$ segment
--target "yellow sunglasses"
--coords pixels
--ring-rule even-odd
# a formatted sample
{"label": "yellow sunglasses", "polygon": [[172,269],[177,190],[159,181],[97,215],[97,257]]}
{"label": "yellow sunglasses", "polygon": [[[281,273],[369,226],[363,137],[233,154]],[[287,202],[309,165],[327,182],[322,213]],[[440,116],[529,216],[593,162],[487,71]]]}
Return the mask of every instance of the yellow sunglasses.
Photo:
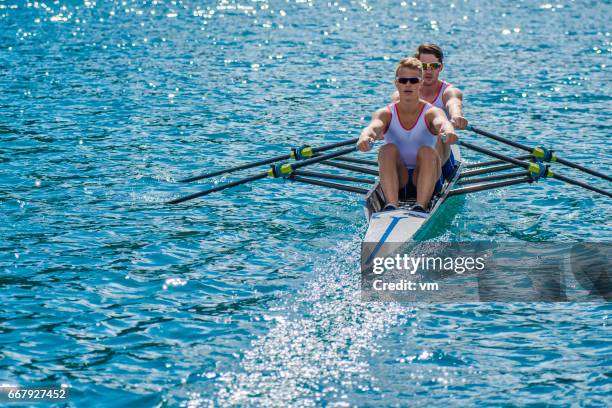
{"label": "yellow sunglasses", "polygon": [[439,69],[442,65],[441,63],[437,62],[434,62],[430,63],[422,63],[423,69],[426,70],[430,69],[434,70]]}

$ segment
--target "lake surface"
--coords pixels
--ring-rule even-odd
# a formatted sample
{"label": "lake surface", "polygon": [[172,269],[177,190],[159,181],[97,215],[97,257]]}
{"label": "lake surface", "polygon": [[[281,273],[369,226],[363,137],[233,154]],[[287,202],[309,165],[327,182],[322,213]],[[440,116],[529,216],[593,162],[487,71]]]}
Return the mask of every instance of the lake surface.
{"label": "lake surface", "polygon": [[[537,402],[557,406],[609,406],[612,355],[609,302],[415,305],[360,302],[359,247],[367,225],[358,195],[278,180],[263,180],[174,207],[164,204],[167,200],[255,173],[248,171],[196,184],[175,183],[183,177],[280,154],[302,144],[321,145],[358,136],[373,111],[389,102],[395,64],[424,40],[439,43],[446,52],[445,78],[465,91],[465,116],[475,125],[526,144],[553,147],[560,156],[609,173],[611,117],[609,2],[578,1],[558,3],[536,2],[435,1],[428,2],[306,1],[88,1],[0,2],[0,382],[25,385],[69,384],[72,406],[247,406],[521,406]],[[453,198],[430,239],[438,241],[611,241],[611,200],[555,180]],[[513,151],[469,132],[460,132],[465,140],[508,153]],[[560,173],[609,189],[605,182],[558,166]],[[466,151],[467,160],[483,159]]]}

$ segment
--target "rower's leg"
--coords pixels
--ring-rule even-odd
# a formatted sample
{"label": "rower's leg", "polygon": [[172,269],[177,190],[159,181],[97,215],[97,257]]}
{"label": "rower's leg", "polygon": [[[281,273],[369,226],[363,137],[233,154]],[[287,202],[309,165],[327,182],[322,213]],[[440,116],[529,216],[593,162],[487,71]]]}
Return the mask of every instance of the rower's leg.
{"label": "rower's leg", "polygon": [[448,160],[450,156],[451,152],[451,145],[447,143],[443,143],[440,137],[438,140],[436,144],[436,150],[441,160],[442,165],[444,165]]}
{"label": "rower's leg", "polygon": [[429,207],[436,183],[441,175],[441,160],[437,151],[430,147],[424,146],[419,149],[417,156],[417,164],[414,172],[413,173],[413,182],[417,189],[417,203],[425,209]]}
{"label": "rower's leg", "polygon": [[408,181],[408,174],[407,170],[403,164],[397,147],[393,144],[384,144],[379,150],[378,156],[379,170],[379,178],[387,204],[391,204],[397,206],[399,205],[399,199],[398,195],[400,187],[406,185]]}

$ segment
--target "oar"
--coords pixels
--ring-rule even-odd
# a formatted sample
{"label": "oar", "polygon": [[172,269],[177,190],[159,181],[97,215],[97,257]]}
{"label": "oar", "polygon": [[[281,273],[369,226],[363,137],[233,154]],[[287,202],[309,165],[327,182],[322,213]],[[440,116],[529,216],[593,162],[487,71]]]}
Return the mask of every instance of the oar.
{"label": "oar", "polygon": [[469,125],[466,129],[489,138],[525,151],[529,152],[537,158],[543,159],[544,161],[557,162],[572,168],[577,169],[591,175],[602,178],[608,181],[612,181],[612,177],[595,170],[590,169],[578,164],[558,157],[554,152],[541,147],[531,148],[527,146],[498,135],[479,129]]}
{"label": "oar", "polygon": [[551,177],[573,185],[579,186],[588,190],[596,192],[609,197],[612,197],[612,193],[607,191],[570,178],[563,176],[548,169],[540,174],[539,175],[536,169],[541,169],[542,164],[536,163],[527,163],[505,155],[462,141],[459,141],[458,144],[467,148],[519,166],[525,168],[537,177]]}
{"label": "oar", "polygon": [[289,163],[280,163],[275,165],[269,170],[249,177],[225,184],[209,189],[194,193],[190,195],[178,198],[167,202],[167,204],[178,204],[193,199],[205,196],[209,194],[247,183],[253,181],[269,177],[287,177],[292,174],[294,170],[313,164],[351,153],[356,151],[357,147],[353,145],[353,147],[330,153],[319,156],[299,162]]}
{"label": "oar", "polygon": [[251,168],[286,160],[307,157],[311,157],[313,154],[331,150],[338,147],[354,144],[359,140],[356,138],[319,147],[312,148],[308,146],[304,146],[299,148],[294,148],[291,153],[257,161],[233,167],[199,175],[180,180],[178,182],[191,182],[208,178],[214,177],[219,175]]}

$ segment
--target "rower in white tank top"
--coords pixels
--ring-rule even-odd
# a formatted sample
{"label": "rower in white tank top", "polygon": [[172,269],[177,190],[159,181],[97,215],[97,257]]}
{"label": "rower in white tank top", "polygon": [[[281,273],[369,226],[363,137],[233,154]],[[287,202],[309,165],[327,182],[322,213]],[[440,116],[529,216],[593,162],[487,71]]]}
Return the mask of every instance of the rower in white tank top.
{"label": "rower in white tank top", "polygon": [[441,109],[446,113],[447,117],[450,121],[450,116],[447,110],[443,100],[443,95],[445,91],[447,88],[452,86],[451,84],[445,81],[441,80],[440,79],[441,84],[436,96],[432,102],[430,104]]}
{"label": "rower in white tank top", "polygon": [[405,128],[400,121],[396,104],[387,105],[392,117],[388,128],[384,134],[385,144],[393,143],[399,151],[403,164],[409,169],[415,169],[417,160],[417,154],[420,147],[427,146],[434,148],[438,139],[436,134],[431,131],[425,117],[426,112],[433,106],[425,102],[413,126],[409,129]]}
{"label": "rower in white tank top", "polygon": [[[449,120],[452,119],[443,100],[443,96],[445,91],[453,85],[445,81],[440,80],[441,84],[439,88],[436,96],[430,104],[443,110]],[[443,164],[442,169],[442,173],[445,180],[454,174],[455,166],[455,160],[453,152],[451,151],[448,160]]]}

